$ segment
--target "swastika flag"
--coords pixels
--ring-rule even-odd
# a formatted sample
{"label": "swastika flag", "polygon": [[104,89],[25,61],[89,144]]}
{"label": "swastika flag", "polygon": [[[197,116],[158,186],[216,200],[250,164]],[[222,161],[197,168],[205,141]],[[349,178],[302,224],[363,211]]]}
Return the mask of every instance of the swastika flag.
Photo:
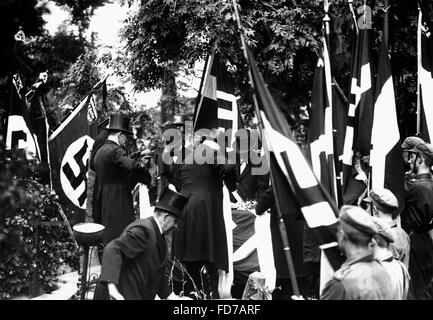
{"label": "swastika flag", "polygon": [[87,177],[88,173],[90,152],[97,132],[97,123],[96,118],[88,116],[95,113],[91,110],[93,105],[91,101],[92,96],[88,94],[80,103],[52,134],[49,139],[49,146],[51,162],[53,187],[58,195],[60,200],[64,207],[66,215],[71,225],[73,225],[79,222],[84,222],[87,197]]}

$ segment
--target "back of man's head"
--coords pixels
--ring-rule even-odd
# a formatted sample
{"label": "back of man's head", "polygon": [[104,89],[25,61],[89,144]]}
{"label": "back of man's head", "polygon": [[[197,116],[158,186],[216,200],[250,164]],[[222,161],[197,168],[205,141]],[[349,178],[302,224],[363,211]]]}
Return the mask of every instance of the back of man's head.
{"label": "back of man's head", "polygon": [[341,206],[339,219],[340,227],[346,237],[346,239],[356,246],[367,247],[374,235],[376,235],[378,232],[377,228],[373,221],[371,216],[364,210],[360,207],[348,205]]}

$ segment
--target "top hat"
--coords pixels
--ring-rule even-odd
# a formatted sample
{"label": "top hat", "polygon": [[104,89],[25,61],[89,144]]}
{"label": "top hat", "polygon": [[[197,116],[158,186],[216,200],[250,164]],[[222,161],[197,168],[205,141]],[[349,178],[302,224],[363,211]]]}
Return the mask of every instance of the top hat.
{"label": "top hat", "polygon": [[120,131],[126,134],[132,135],[133,134],[130,127],[130,119],[127,115],[120,114],[116,113],[118,114],[112,114],[110,115],[109,124],[107,128],[106,129],[110,131]]}
{"label": "top hat", "polygon": [[173,125],[185,125],[185,116],[186,118],[185,114],[181,113],[175,115],[173,121]]}
{"label": "top hat", "polygon": [[184,207],[188,200],[188,197],[183,196],[183,195],[171,190],[167,187],[161,196],[160,199],[156,204],[155,207],[161,210],[166,211],[176,216],[182,220],[182,212]]}

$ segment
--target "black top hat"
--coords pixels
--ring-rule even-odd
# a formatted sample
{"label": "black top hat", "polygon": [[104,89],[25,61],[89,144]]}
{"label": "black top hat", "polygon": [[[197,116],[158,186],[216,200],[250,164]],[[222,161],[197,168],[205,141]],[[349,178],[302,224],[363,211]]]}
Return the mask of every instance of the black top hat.
{"label": "black top hat", "polygon": [[130,118],[127,116],[122,114],[116,113],[118,114],[112,114],[110,115],[109,124],[107,128],[105,129],[112,131],[120,131],[126,134],[132,135],[133,134],[130,128]]}
{"label": "black top hat", "polygon": [[173,121],[173,125],[185,125],[185,116],[186,118],[185,114],[181,113],[175,115]]}
{"label": "black top hat", "polygon": [[183,196],[183,195],[171,190],[166,188],[162,195],[161,194],[160,200],[156,203],[155,207],[161,210],[166,211],[176,216],[182,220],[182,212],[184,207],[188,200],[188,197]]}

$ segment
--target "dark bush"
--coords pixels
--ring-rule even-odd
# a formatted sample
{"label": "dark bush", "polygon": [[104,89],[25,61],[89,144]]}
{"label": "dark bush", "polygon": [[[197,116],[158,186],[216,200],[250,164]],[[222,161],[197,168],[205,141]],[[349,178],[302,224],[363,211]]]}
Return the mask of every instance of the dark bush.
{"label": "dark bush", "polygon": [[53,290],[60,265],[67,264],[76,271],[79,267],[79,253],[72,236],[64,222],[62,209],[55,194],[51,194],[50,187],[41,185],[33,176],[35,166],[27,162],[24,154],[18,151],[6,153],[0,140],[0,299],[9,299],[19,295],[27,295],[31,297]]}

